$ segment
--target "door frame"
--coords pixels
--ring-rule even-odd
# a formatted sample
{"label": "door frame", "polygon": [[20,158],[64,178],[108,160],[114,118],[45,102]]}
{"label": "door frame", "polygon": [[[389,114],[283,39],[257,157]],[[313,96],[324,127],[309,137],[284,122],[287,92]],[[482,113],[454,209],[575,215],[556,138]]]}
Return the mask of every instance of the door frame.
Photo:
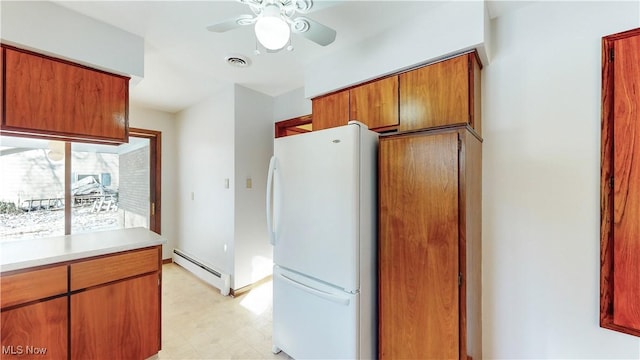
{"label": "door frame", "polygon": [[150,154],[150,161],[149,165],[150,175],[150,190],[149,213],[149,230],[156,232],[157,234],[161,234],[161,168],[161,157],[162,151],[161,132],[153,130],[137,128],[129,128],[129,136],[144,138],[149,140]]}

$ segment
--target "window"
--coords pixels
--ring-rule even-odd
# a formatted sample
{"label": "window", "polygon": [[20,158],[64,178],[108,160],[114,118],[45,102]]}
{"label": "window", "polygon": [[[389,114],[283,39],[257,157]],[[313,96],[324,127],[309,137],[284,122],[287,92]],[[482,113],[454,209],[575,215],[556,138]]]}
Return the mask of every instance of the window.
{"label": "window", "polygon": [[[146,227],[158,232],[160,228],[159,215],[159,165],[159,133],[132,129],[129,143],[118,146],[81,143],[71,143],[69,147],[62,142],[6,136],[0,136],[0,241],[135,227]],[[65,155],[65,147],[71,151]]]}
{"label": "window", "polygon": [[44,140],[0,136],[0,240],[61,235],[65,233],[64,199],[65,189],[65,164],[64,157],[57,143]]}

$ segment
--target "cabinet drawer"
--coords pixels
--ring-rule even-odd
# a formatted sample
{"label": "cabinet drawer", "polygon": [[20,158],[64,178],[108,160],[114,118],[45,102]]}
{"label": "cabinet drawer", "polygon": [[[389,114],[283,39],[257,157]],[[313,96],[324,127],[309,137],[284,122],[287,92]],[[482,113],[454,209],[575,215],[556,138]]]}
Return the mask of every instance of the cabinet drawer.
{"label": "cabinet drawer", "polygon": [[0,307],[5,307],[28,302],[66,293],[67,291],[67,267],[63,265],[50,268],[29,271],[0,277]]}
{"label": "cabinet drawer", "polygon": [[134,276],[156,271],[159,269],[160,258],[158,247],[125,253],[71,264],[71,291],[77,290]]}

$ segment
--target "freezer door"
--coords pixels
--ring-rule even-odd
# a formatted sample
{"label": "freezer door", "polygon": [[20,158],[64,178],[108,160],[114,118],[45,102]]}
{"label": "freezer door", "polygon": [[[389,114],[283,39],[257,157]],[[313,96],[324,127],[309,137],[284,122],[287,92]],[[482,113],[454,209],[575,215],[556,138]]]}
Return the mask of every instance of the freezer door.
{"label": "freezer door", "polygon": [[274,145],[275,168],[273,178],[273,221],[274,263],[335,285],[348,291],[356,291],[359,287],[358,269],[359,229],[359,167],[360,149],[359,136],[360,128],[356,124],[277,139]]}
{"label": "freezer door", "polygon": [[294,359],[359,359],[358,342],[358,320],[359,294],[347,293],[295,273],[289,272],[276,266],[274,270],[273,281],[274,292],[273,311],[273,331],[272,335],[274,350],[280,349]]}

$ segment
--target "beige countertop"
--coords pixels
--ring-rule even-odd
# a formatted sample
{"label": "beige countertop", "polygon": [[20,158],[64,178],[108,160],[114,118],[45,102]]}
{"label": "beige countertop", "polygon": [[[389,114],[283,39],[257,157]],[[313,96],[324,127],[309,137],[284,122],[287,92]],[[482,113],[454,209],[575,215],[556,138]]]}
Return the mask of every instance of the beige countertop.
{"label": "beige countertop", "polygon": [[85,258],[164,244],[166,241],[159,235],[145,228],[131,228],[124,229],[77,234],[53,237],[0,242],[0,272],[5,272]]}

